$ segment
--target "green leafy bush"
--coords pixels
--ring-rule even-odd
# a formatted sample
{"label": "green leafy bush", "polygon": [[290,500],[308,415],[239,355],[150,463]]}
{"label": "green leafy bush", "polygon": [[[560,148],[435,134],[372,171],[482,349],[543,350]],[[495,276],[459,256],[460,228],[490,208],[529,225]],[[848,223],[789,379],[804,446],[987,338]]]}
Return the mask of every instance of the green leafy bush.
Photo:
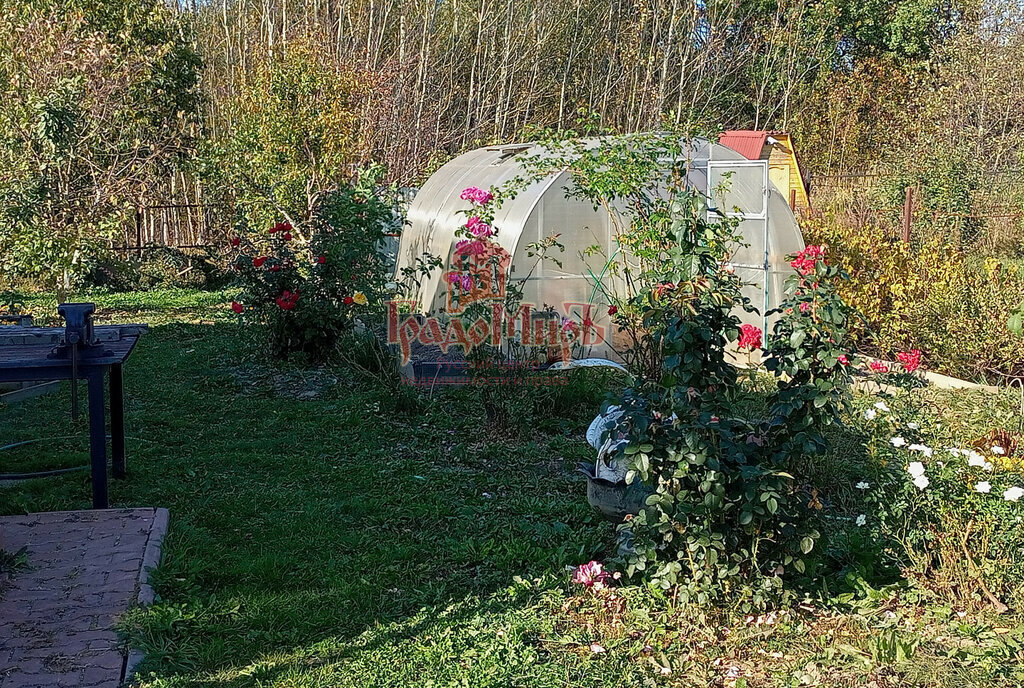
{"label": "green leafy bush", "polygon": [[341,337],[360,325],[370,327],[382,318],[391,264],[381,250],[386,235],[399,229],[392,204],[374,190],[375,176],[364,174],[357,185],[338,189],[322,196],[310,226],[299,229],[286,222],[278,222],[267,231],[249,234],[232,242],[239,244],[239,254],[233,262],[241,291],[232,307],[246,321],[264,330],[269,351],[280,358],[302,353],[313,360],[322,360],[330,355]]}
{"label": "green leafy bush", "polygon": [[148,247],[141,255],[128,257],[112,256],[94,262],[82,281],[85,287],[99,287],[117,291],[129,291],[168,288],[203,289],[222,289],[232,278],[225,266],[223,256],[211,248],[185,249],[162,247]]}
{"label": "green leafy bush", "polygon": [[724,266],[727,248],[737,240],[733,222],[708,223],[698,203],[682,202],[674,207],[666,244],[689,258],[684,261],[664,261],[665,273],[637,298],[644,304],[643,326],[661,352],[662,367],[657,377],[641,377],[622,396],[623,418],[609,429],[612,437],[621,439],[616,456],[628,464],[627,482],[643,480],[653,492],[642,510],[619,527],[631,536],[632,549],[623,562],[630,577],[641,572],[662,588],[676,587],[682,598],[701,602],[726,596],[738,598],[746,608],[761,607],[786,595],[785,582],[803,574],[819,533],[792,470],[825,448],[821,429],[833,421],[849,387],[849,361],[843,347],[851,310],[837,296],[827,278],[838,272],[824,263],[821,247],[811,247],[792,260],[798,272],[787,284],[787,299],[764,352],[766,368],[777,375],[776,389],[769,395],[767,419],[736,417],[747,396],[736,367],[727,357],[727,346],[738,338],[741,349],[760,346],[761,332],[748,325],[741,326],[735,308],[753,309],[741,294],[739,279]]}

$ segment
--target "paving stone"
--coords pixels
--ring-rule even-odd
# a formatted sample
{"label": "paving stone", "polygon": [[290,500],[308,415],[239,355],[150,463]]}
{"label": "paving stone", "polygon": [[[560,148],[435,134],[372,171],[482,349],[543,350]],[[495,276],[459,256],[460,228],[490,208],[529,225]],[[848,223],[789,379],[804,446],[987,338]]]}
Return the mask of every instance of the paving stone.
{"label": "paving stone", "polygon": [[[120,652],[114,626],[119,615],[136,603],[141,573],[157,511],[153,509],[126,509],[36,514],[0,517],[0,543],[6,550],[17,551],[25,546],[29,566],[16,572],[4,597],[0,602],[0,688],[117,688],[122,680],[125,658]],[[166,528],[166,515],[158,526],[160,533]]]}

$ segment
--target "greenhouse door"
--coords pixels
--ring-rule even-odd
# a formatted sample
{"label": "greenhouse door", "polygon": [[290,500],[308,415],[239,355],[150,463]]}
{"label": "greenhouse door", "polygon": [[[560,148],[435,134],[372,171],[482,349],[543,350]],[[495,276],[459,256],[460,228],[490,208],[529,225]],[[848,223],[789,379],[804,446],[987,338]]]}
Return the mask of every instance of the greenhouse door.
{"label": "greenhouse door", "polygon": [[740,219],[739,232],[747,246],[738,248],[734,253],[730,264],[746,285],[742,291],[760,312],[762,330],[767,332],[767,311],[775,304],[770,304],[768,216],[769,187],[768,162],[760,160],[708,161],[709,220],[714,222],[713,209],[727,216]]}

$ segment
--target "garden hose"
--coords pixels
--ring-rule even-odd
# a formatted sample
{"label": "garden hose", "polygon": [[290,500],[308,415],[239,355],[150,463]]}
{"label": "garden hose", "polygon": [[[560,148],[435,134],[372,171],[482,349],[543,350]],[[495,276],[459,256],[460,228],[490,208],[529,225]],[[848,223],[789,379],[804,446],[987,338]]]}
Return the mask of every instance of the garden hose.
{"label": "garden hose", "polygon": [[[11,481],[50,477],[57,476],[88,469],[90,468],[90,464],[86,464],[77,466],[59,469],[55,469],[23,473],[0,473],[0,481]],[[57,436],[53,437],[46,437],[27,440],[17,442],[0,447],[0,452],[32,444],[48,441],[78,439],[78,436]],[[111,435],[106,435],[105,438],[110,439]],[[128,439],[139,439],[137,438],[125,438]]]}

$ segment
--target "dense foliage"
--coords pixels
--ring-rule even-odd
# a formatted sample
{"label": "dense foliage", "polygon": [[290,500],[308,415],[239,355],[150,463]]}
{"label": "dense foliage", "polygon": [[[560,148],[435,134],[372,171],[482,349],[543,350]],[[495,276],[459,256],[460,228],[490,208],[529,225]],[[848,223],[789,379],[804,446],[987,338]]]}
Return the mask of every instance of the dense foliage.
{"label": "dense foliage", "polygon": [[853,279],[836,282],[841,296],[864,316],[853,324],[861,349],[891,361],[897,352],[916,348],[922,351],[927,367],[962,378],[997,381],[1024,373],[1024,358],[1017,335],[1011,332],[1007,323],[1024,297],[1024,277],[1016,260],[976,259],[953,243],[934,239],[907,245],[878,225],[868,224],[857,229],[828,218],[804,224],[809,239],[829,244],[840,265]]}
{"label": "dense foliage", "polygon": [[226,105],[231,114],[232,128],[223,136],[213,138],[205,145],[199,168],[210,199],[220,203],[252,225],[271,224],[282,219],[289,221],[300,237],[319,210],[321,196],[355,179],[363,159],[363,133],[359,115],[371,86],[365,77],[348,66],[330,61],[310,42],[297,42],[275,63],[262,63]]}
{"label": "dense foliage", "polygon": [[362,175],[356,185],[342,187],[319,195],[312,221],[299,228],[286,221],[279,221],[265,228],[254,227],[232,241],[239,249],[233,264],[238,273],[239,297],[231,304],[236,313],[263,330],[271,353],[279,358],[301,353],[316,361],[322,360],[334,352],[339,340],[358,326],[370,327],[381,323],[391,267],[381,248],[388,235],[401,229],[393,204],[375,190],[376,175],[369,173]]}
{"label": "dense foliage", "polygon": [[193,149],[198,122],[200,58],[192,46],[186,23],[159,0],[3,2],[0,6],[0,269],[5,277],[29,277],[66,293],[105,251],[135,209],[145,201],[149,189]]}

